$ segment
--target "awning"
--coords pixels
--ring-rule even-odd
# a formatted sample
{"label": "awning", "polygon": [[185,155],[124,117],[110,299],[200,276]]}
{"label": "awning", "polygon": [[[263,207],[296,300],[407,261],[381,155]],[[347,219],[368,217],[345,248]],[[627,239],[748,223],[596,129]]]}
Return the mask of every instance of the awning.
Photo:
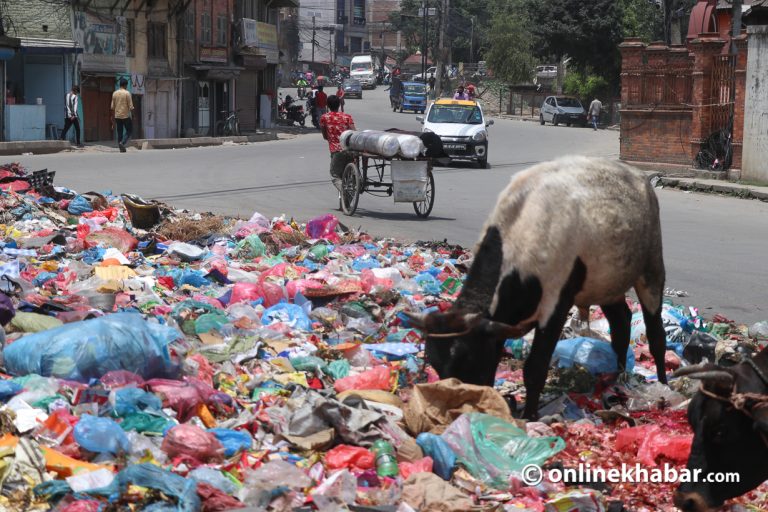
{"label": "awning", "polygon": [[189,66],[200,74],[200,79],[205,80],[227,80],[237,78],[245,68],[240,66],[219,66],[203,64]]}
{"label": "awning", "polygon": [[78,47],[75,41],[63,39],[24,38],[20,38],[21,52],[31,54],[72,54],[83,53],[83,47]]}

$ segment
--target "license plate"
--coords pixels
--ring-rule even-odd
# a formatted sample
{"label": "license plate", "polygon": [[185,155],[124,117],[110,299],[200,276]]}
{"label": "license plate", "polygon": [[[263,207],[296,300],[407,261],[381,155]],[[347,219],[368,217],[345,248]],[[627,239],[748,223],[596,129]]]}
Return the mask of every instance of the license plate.
{"label": "license plate", "polygon": [[464,144],[443,144],[444,149],[451,150],[466,150],[466,145]]}

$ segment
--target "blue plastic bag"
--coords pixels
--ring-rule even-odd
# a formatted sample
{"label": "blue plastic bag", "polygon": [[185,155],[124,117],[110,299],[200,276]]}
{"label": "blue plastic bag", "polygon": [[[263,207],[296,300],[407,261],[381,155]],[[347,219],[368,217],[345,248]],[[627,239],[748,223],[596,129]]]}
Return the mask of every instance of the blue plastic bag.
{"label": "blue plastic bag", "polygon": [[5,402],[23,390],[22,386],[15,382],[7,380],[2,380],[0,383],[0,401]]}
{"label": "blue plastic bag", "polygon": [[252,446],[253,437],[246,431],[241,431],[222,428],[213,428],[208,430],[208,432],[213,433],[215,436],[225,449],[225,456],[229,457],[242,450],[249,450]]}
{"label": "blue plastic bag", "polygon": [[125,370],[135,373],[145,379],[156,378],[175,378],[178,374],[178,366],[171,361],[168,349],[169,343],[182,337],[181,333],[169,326],[147,321],[138,313],[123,312],[107,315],[94,319],[66,324],[59,327],[24,336],[5,348],[3,352],[6,370],[13,376],[33,374],[83,382],[100,378],[109,371]]}
{"label": "blue plastic bag", "polygon": [[416,437],[416,442],[421,448],[425,455],[433,458],[433,472],[445,480],[450,480],[454,468],[456,464],[456,455],[447,443],[439,436],[429,433],[421,433]]}
{"label": "blue plastic bag", "polygon": [[57,278],[58,274],[54,272],[41,272],[34,278],[32,283],[35,287],[39,287],[44,285],[47,281]]}
{"label": "blue plastic bag", "polygon": [[168,271],[165,275],[172,277],[176,286],[180,287],[184,285],[188,285],[196,287],[208,286],[211,282],[206,278],[204,273],[200,271],[188,269],[180,269],[176,268]]}
{"label": "blue plastic bag", "polygon": [[311,330],[311,321],[302,307],[294,304],[283,303],[279,303],[263,311],[262,322],[265,326],[275,322],[282,322],[294,328],[307,331]]}
{"label": "blue plastic bag", "polygon": [[144,411],[153,411],[158,412],[162,410],[162,402],[158,396],[138,388],[127,387],[115,390],[113,397],[113,409],[116,415],[121,416]]}
{"label": "blue plastic bag", "polygon": [[92,416],[88,414],[83,414],[74,428],[74,436],[75,440],[82,448],[95,453],[108,453],[117,454],[129,451],[131,446],[130,442],[122,428],[114,421],[108,418],[103,418]]}
{"label": "blue plastic bag", "polygon": [[419,286],[422,291],[429,294],[434,295],[439,295],[441,291],[441,283],[433,275],[428,272],[422,272],[413,279]]}
{"label": "blue plastic bag", "polygon": [[84,197],[80,195],[76,195],[70,202],[67,209],[70,214],[76,215],[80,215],[84,213],[91,212],[94,210],[90,202]]}
{"label": "blue plastic bag", "polygon": [[[109,487],[103,490],[108,491],[111,502],[117,500],[127,489],[131,485],[160,490],[164,495],[178,498],[178,503],[175,507],[166,503],[159,504],[162,508],[154,507],[154,511],[167,510],[178,512],[199,512],[201,505],[200,499],[197,493],[197,482],[191,478],[187,479],[176,474],[172,473],[152,464],[146,463],[129,466],[119,472]],[[143,509],[149,510],[151,506]]]}
{"label": "blue plastic bag", "polygon": [[[585,367],[591,374],[614,373],[619,372],[617,356],[609,342],[583,337],[578,337],[559,341],[555,349],[553,359],[558,361],[559,368],[569,368],[576,364]],[[627,353],[626,372],[631,373],[634,367],[634,354],[630,347]]]}

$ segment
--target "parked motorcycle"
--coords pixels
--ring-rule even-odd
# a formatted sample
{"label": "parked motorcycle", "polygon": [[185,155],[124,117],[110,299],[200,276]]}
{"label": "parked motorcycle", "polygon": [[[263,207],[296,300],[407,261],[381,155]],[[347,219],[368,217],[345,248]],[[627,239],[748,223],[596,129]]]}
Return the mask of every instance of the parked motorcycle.
{"label": "parked motorcycle", "polygon": [[305,119],[307,115],[304,111],[304,108],[300,105],[296,104],[295,100],[288,94],[278,107],[278,114],[279,118],[286,121],[290,121],[291,126],[292,125],[297,122],[301,127],[305,126]]}

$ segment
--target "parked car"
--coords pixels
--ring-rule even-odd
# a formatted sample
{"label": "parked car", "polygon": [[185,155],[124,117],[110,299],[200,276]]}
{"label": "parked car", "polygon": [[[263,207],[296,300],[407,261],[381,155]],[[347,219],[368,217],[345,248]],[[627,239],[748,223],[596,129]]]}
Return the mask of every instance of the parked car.
{"label": "parked car", "polygon": [[420,82],[403,82],[403,99],[400,105],[400,113],[404,110],[412,110],[417,113],[424,113],[427,105],[427,88],[425,84]]}
{"label": "parked car", "polygon": [[453,160],[460,160],[477,162],[480,168],[486,168],[488,159],[488,133],[487,128],[493,124],[493,120],[487,120],[484,115],[480,104],[475,101],[440,99],[430,105],[426,116],[417,116],[416,119],[423,124],[422,132],[431,132],[437,134],[441,139],[445,153]]}
{"label": "parked car", "polygon": [[361,99],[362,99],[362,86],[359,80],[355,79],[345,79],[342,86],[344,91],[345,98],[355,97]]}
{"label": "parked car", "polygon": [[573,124],[578,125],[583,127],[587,125],[587,115],[586,111],[579,100],[573,97],[561,96],[550,96],[545,99],[540,110],[540,124],[544,125],[547,121],[556,126],[561,123],[571,126]]}

